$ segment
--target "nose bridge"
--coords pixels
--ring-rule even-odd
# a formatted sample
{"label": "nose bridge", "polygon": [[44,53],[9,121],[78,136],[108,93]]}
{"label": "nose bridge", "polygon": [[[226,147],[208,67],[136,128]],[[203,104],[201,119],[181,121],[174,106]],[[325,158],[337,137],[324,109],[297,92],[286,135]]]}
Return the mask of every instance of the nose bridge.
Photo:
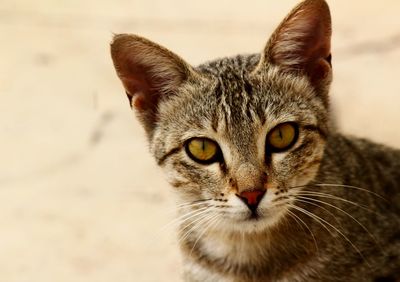
{"label": "nose bridge", "polygon": [[262,170],[255,165],[247,162],[240,165],[236,172],[236,179],[238,194],[245,191],[260,190],[266,189],[264,187],[264,183],[266,180],[266,176]]}

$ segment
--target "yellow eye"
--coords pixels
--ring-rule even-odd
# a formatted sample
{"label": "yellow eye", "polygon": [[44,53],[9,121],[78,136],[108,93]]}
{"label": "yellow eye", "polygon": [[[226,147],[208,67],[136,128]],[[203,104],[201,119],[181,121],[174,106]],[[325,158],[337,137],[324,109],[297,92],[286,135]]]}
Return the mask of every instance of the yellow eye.
{"label": "yellow eye", "polygon": [[267,145],[272,152],[281,152],[286,150],[290,148],[296,142],[298,135],[298,130],[297,126],[293,123],[282,123],[277,126],[271,130],[267,137]]}
{"label": "yellow eye", "polygon": [[189,156],[190,157],[194,160],[200,163],[209,164],[214,162],[217,161],[219,154],[219,148],[216,142],[206,138],[194,138],[189,140],[189,141],[186,145],[186,151]]}

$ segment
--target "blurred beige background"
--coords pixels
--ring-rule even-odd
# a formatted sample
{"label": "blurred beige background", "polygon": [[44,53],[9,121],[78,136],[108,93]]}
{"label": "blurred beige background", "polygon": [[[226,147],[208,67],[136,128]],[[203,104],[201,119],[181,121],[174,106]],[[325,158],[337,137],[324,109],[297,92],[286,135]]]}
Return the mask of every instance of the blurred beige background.
{"label": "blurred beige background", "polygon": [[[69,0],[1,0],[0,8],[0,282],[55,281],[116,281],[179,281],[180,263],[173,230],[160,231],[173,217],[172,198],[160,172],[148,153],[143,131],[131,113],[123,90],[114,72],[109,55],[109,43],[113,33],[128,32],[141,34],[169,48],[194,64],[220,56],[260,51],[273,29],[297,1],[293,0],[221,1],[206,0],[202,1],[122,0],[111,1]],[[330,0],[334,26],[333,49],[335,79],[333,84],[332,99],[339,126],[344,132],[368,137],[400,148],[400,17],[400,1]]]}

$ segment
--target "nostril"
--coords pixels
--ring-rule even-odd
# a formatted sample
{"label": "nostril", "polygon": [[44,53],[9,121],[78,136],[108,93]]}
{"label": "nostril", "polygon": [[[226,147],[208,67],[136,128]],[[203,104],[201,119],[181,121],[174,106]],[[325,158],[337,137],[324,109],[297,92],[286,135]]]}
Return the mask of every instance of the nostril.
{"label": "nostril", "polygon": [[259,203],[263,197],[266,191],[267,190],[252,190],[248,191],[244,191],[239,194],[236,194],[251,210],[256,209]]}

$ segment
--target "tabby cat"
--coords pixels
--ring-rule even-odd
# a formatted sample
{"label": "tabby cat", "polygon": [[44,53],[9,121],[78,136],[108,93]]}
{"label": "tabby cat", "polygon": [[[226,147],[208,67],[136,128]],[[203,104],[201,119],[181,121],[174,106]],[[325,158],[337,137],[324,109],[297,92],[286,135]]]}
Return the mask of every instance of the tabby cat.
{"label": "tabby cat", "polygon": [[111,45],[111,54],[117,73],[123,84],[132,107],[136,112],[147,134],[151,152],[165,172],[179,199],[179,242],[184,262],[183,281],[400,281],[400,151],[362,139],[342,135],[332,128],[329,115],[329,88],[332,76],[330,43],[331,37],[331,22],[329,8],[324,0],[306,0],[298,5],[283,21],[270,38],[261,54],[243,55],[220,59],[195,67],[190,65],[170,51],[142,37],[125,34],[116,35]]}

